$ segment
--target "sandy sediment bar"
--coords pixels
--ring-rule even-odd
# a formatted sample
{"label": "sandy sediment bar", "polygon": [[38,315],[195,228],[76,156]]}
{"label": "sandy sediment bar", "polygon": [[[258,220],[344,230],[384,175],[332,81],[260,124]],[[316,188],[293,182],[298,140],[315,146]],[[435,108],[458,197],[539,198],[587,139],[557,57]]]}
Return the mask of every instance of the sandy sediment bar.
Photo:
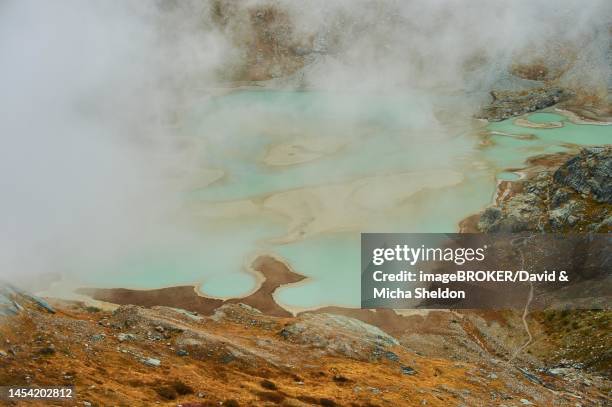
{"label": "sandy sediment bar", "polygon": [[261,274],[264,280],[256,291],[246,297],[229,299],[225,300],[207,297],[199,294],[195,286],[183,286],[171,287],[149,290],[139,290],[119,288],[104,289],[100,288],[82,288],[76,291],[91,297],[96,300],[123,305],[131,304],[149,307],[159,305],[180,308],[206,315],[212,314],[214,310],[226,303],[243,303],[251,306],[268,315],[279,316],[292,316],[290,312],[278,305],[274,300],[272,294],[278,287],[302,281],[306,277],[292,271],[288,266],[281,261],[270,256],[265,255],[257,257],[252,265],[253,269]]}

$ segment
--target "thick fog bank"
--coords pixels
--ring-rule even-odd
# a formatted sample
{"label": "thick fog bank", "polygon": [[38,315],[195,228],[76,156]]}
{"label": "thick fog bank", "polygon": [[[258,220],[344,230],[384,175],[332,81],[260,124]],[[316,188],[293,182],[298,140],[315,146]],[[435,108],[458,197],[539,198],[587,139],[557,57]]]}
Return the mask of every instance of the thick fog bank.
{"label": "thick fog bank", "polygon": [[[237,81],[289,78],[284,87],[360,91],[364,96],[354,102],[357,110],[368,104],[367,92],[392,92],[482,91],[503,82],[514,64],[546,63],[545,80],[600,95],[608,92],[611,2],[607,1],[527,0],[502,2],[444,0],[432,1],[298,0],[189,1],[61,0],[51,2],[7,0],[0,2],[0,85],[3,94],[0,109],[0,191],[0,276],[27,280],[33,275],[56,273],[78,266],[80,258],[103,261],[151,244],[199,242],[207,232],[195,229],[183,218],[181,193],[191,187],[206,166],[198,153],[198,145],[179,132],[183,109],[207,94],[208,90]],[[223,131],[200,136],[224,142]],[[425,116],[430,107],[423,98]]]}

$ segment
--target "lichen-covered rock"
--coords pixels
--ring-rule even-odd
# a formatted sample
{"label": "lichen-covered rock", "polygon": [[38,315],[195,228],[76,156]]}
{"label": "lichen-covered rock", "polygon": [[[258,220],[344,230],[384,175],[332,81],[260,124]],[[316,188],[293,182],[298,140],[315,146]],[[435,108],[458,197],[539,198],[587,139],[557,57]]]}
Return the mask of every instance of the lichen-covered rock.
{"label": "lichen-covered rock", "polygon": [[599,223],[597,224],[593,224],[590,229],[590,231],[595,232],[600,232],[600,233],[612,230],[612,215],[610,215]]}
{"label": "lichen-covered rock", "polygon": [[169,307],[154,307],[151,309],[133,305],[126,305],[118,307],[114,312],[112,316],[108,321],[110,325],[119,329],[129,329],[131,332],[150,336],[155,335],[161,338],[175,332],[182,332],[188,324],[192,322],[192,318],[186,316],[184,311]]}
{"label": "lichen-covered rock", "polygon": [[[127,340],[141,342],[166,342],[171,343],[187,353],[192,358],[201,360],[212,359],[226,363],[235,362],[239,363],[254,364],[264,361],[273,364],[278,363],[278,359],[265,347],[254,346],[235,337],[217,334],[205,329],[214,319],[203,318],[186,311],[169,307],[158,306],[147,308],[131,305],[125,305],[116,309],[108,320],[111,326],[124,331],[117,338],[120,343]],[[251,307],[231,304],[225,307],[220,313],[241,310],[252,315],[264,318],[263,314]],[[216,322],[224,320],[218,318]]]}
{"label": "lichen-covered rock", "polygon": [[493,121],[499,121],[549,107],[569,98],[572,94],[568,90],[557,87],[542,87],[516,91],[492,91],[491,94],[493,101],[487,106],[483,107],[476,117]]}
{"label": "lichen-covered rock", "polygon": [[557,229],[562,228],[565,226],[574,226],[583,217],[585,205],[581,202],[576,201],[572,200],[556,209],[550,211],[549,216],[550,221],[552,226]]}
{"label": "lichen-covered rock", "polygon": [[278,329],[278,322],[268,316],[265,315],[257,309],[246,304],[240,303],[228,303],[230,304],[225,304],[215,310],[214,314],[209,318],[216,322],[231,322],[245,326],[253,327],[254,326],[271,330]]}
{"label": "lichen-covered rock", "polygon": [[499,208],[495,207],[489,207],[484,210],[480,217],[478,224],[478,228],[482,230],[487,230],[487,231],[491,230],[496,223],[502,218],[502,212]]}
{"label": "lichen-covered rock", "polygon": [[521,187],[495,206],[483,210],[476,227],[483,232],[518,232],[522,231],[583,232],[591,231],[603,233],[612,231],[612,146],[585,148],[557,168],[546,171],[516,182]]}
{"label": "lichen-covered rock", "polygon": [[567,188],[558,188],[554,193],[551,198],[550,206],[553,208],[557,208],[561,205],[565,203],[569,200],[571,193]]}
{"label": "lichen-covered rock", "polygon": [[323,349],[328,353],[346,356],[360,360],[369,360],[378,359],[384,355],[384,348],[400,344],[397,340],[376,327],[350,317],[332,314],[309,314],[301,315],[300,320],[284,327],[280,334],[285,339],[293,342],[312,346],[316,348]]}
{"label": "lichen-covered rock", "polygon": [[489,232],[518,232],[526,230],[539,230],[543,213],[539,199],[537,194],[529,192],[513,196],[504,203],[501,209],[493,207],[486,210],[480,220],[478,226],[482,231]]}
{"label": "lichen-covered rock", "polygon": [[18,314],[26,307],[33,307],[41,309],[49,313],[55,313],[55,309],[46,301],[6,282],[0,281],[0,316],[10,316]]}
{"label": "lichen-covered rock", "polygon": [[554,181],[561,185],[567,186],[582,194],[591,195],[596,202],[612,203],[612,146],[606,146],[604,147],[597,147],[585,148],[576,156],[572,158],[554,172]]}

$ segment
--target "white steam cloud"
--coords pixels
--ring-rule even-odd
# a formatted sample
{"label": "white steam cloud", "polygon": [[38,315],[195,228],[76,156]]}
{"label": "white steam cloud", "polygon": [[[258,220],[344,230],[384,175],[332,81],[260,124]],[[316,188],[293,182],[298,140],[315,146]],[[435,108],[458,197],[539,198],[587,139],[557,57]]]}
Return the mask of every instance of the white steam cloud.
{"label": "white steam cloud", "polygon": [[146,241],[150,235],[177,232],[170,219],[180,204],[179,195],[183,180],[173,175],[192,171],[189,156],[182,150],[172,125],[175,109],[183,102],[181,90],[190,82],[209,80],[224,56],[224,40],[213,31],[196,31],[175,20],[171,36],[163,31],[172,16],[162,19],[159,6],[152,2],[67,0],[54,2],[8,1],[0,3],[0,79],[3,92],[0,126],[3,147],[0,154],[1,223],[0,230],[0,275],[22,276],[25,281],[32,273],[61,272],[69,260],[83,256],[110,256]]}

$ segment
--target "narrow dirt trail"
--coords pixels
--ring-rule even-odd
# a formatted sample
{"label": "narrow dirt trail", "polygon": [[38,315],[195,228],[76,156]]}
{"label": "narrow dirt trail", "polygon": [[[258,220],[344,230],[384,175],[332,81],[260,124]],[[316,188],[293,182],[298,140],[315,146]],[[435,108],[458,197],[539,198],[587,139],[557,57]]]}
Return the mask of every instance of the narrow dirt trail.
{"label": "narrow dirt trail", "polygon": [[[526,303],[523,311],[522,318],[523,325],[526,331],[528,336],[528,340],[521,346],[515,351],[508,361],[510,363],[525,349],[530,345],[533,340],[533,336],[531,332],[527,321],[527,317],[529,313],[529,307],[533,299],[534,286],[532,282],[530,282],[530,288]],[[524,245],[527,240],[522,240],[516,246],[517,250],[521,257],[521,269],[524,270],[525,268],[525,261],[524,254],[519,244]]]}

